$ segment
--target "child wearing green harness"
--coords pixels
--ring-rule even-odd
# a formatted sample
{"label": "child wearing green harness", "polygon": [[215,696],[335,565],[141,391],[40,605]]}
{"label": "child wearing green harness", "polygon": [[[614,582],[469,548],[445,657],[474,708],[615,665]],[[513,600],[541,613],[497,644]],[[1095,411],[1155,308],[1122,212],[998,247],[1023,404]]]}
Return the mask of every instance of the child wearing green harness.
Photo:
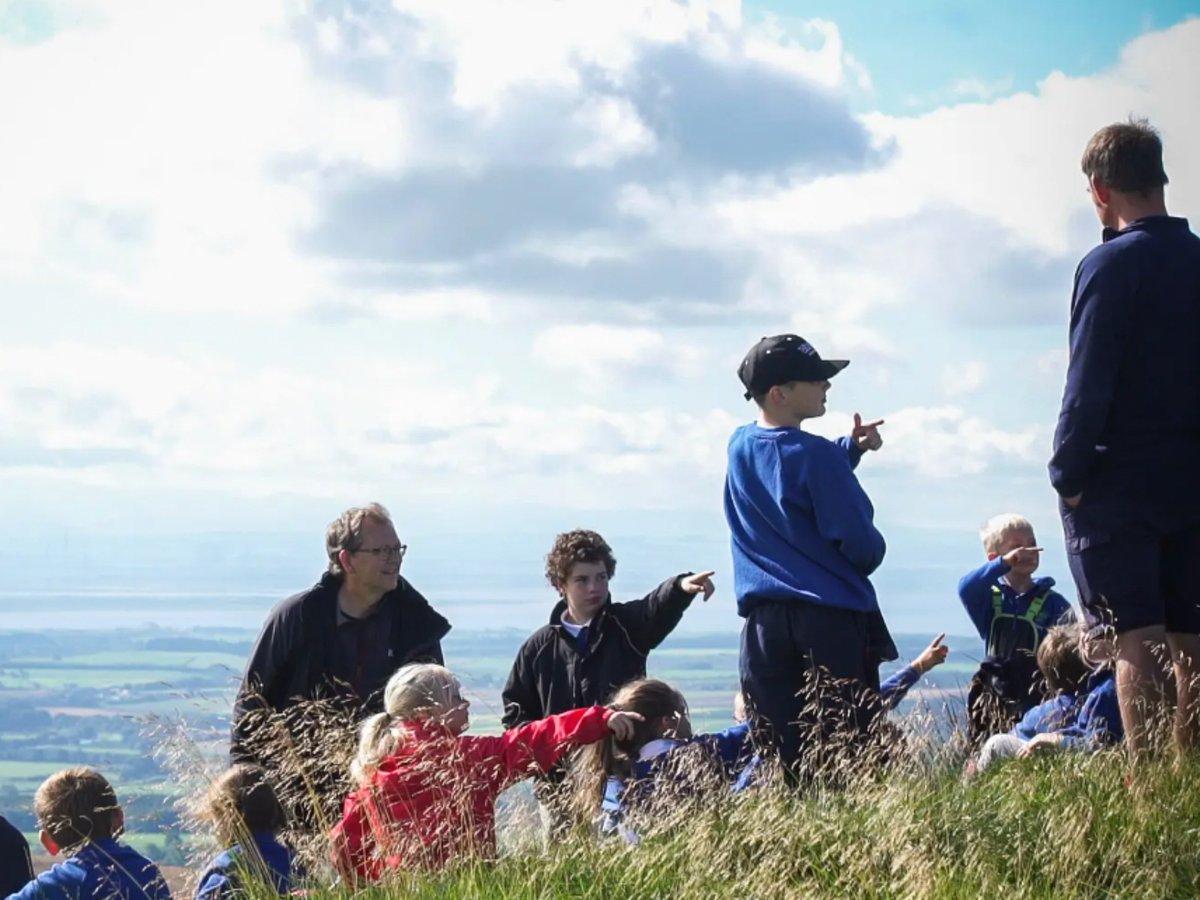
{"label": "child wearing green harness", "polygon": [[1074,618],[1070,603],[1053,589],[1054,579],[1034,576],[1041,558],[1032,524],[1021,515],[1007,514],[992,518],[983,527],[980,534],[988,561],[959,580],[959,597],[985,645],[986,657],[972,680],[968,698],[969,735],[973,743],[991,734],[1007,731],[1022,715],[1042,700],[1042,688],[1036,662],[1036,650],[1051,626]]}

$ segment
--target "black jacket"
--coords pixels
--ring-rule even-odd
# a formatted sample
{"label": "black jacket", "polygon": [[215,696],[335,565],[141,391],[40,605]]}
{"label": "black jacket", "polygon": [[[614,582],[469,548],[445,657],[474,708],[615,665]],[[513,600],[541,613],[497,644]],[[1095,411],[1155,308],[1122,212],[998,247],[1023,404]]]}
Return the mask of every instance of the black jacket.
{"label": "black jacket", "polygon": [[[336,650],[337,630],[337,598],[342,579],[327,572],[313,588],[283,600],[270,613],[249,658],[233,712],[231,757],[236,761],[249,761],[252,757],[241,748],[247,713],[267,707],[278,712],[306,699],[344,697],[362,706],[362,715],[382,710],[382,692],[386,682],[364,685],[364,697],[350,697],[348,685],[335,683],[328,678]],[[450,629],[450,624],[401,576],[397,588],[384,595],[380,602],[391,605],[392,630],[387,647],[391,672],[411,662],[444,662],[440,642]]]}
{"label": "black jacket", "polygon": [[561,600],[552,611],[550,622],[531,635],[520,648],[502,695],[504,707],[503,724],[508,728],[576,708],[605,703],[625,682],[646,676],[646,656],[675,628],[694,596],[678,587],[684,574],[665,581],[643,599],[614,604],[610,597],[589,626],[587,653],[580,654],[575,638],[560,623],[567,606]]}
{"label": "black jacket", "polygon": [[21,832],[0,815],[0,897],[6,897],[23,889],[34,877],[28,843]]}

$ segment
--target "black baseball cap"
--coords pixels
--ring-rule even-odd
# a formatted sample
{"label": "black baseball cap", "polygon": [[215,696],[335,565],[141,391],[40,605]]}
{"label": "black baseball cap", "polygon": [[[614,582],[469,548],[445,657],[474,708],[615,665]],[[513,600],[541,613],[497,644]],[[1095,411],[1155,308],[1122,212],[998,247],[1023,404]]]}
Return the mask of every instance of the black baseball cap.
{"label": "black baseball cap", "polygon": [[744,397],[749,400],[756,394],[764,393],[774,386],[793,381],[824,381],[832,377],[849,365],[849,360],[823,360],[810,343],[795,334],[785,334],[761,338],[748,352],[738,368],[738,375],[746,390]]}

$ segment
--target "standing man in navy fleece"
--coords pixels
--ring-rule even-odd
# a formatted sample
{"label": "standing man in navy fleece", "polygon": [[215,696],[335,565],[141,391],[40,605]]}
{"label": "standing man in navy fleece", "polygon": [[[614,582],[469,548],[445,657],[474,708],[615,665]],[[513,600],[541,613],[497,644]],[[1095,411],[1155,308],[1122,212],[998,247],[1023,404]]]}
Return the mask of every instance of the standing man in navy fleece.
{"label": "standing man in navy fleece", "polygon": [[800,430],[803,421],[824,415],[830,379],[849,364],[844,360],[823,360],[810,344],[794,334],[765,337],[749,350],[738,371],[746,396],[759,407],[758,420],[736,429],[729,442],[724,507],[731,533],[735,589],[739,614],[745,618],[739,655],[742,689],[760,733],[770,737],[786,766],[809,776],[831,761],[812,751],[829,746],[829,737],[866,734],[880,713],[878,664],[898,655],[881,615],[869,576],[883,561],[886,543],[873,524],[873,507],[852,471],[866,451],[880,449],[879,421],[864,424],[856,413],[853,434],[836,442]]}
{"label": "standing man in navy fleece", "polygon": [[[1111,625],[1117,634],[1117,687],[1129,748],[1138,756],[1151,749],[1154,723],[1174,710],[1174,735],[1180,751],[1196,748],[1200,727],[1196,677],[1200,655],[1200,382],[1200,242],[1184,219],[1167,216],[1164,198],[1165,174],[1159,135],[1143,120],[1101,128],[1088,143],[1081,165],[1103,231],[1103,243],[1083,258],[1076,273],[1070,320],[1070,359],[1049,472],[1060,499],[1069,562],[1085,612],[1094,625]],[[1163,644],[1169,648],[1172,666],[1164,667]],[[1176,691],[1164,675],[1173,667]]]}

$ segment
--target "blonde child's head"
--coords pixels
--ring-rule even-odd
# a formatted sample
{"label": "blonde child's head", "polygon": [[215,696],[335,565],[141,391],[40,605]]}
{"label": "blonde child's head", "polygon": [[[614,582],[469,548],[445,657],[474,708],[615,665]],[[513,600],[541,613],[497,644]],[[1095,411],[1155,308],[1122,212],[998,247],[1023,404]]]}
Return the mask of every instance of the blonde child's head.
{"label": "blonde child's head", "polygon": [[350,771],[356,781],[363,782],[377,769],[382,760],[395,751],[405,737],[403,723],[428,720],[438,722],[457,735],[465,731],[469,723],[468,703],[462,696],[459,680],[444,666],[433,664],[413,664],[401,668],[389,680],[384,691],[384,711],[365,719],[360,728],[359,749]]}
{"label": "blonde child's head", "polygon": [[1033,527],[1028,519],[1015,513],[1007,513],[992,517],[981,526],[980,537],[985,551],[990,559],[1000,556],[1012,549],[1019,547],[1036,545],[1036,539]]}
{"label": "blonde child's head", "polygon": [[239,764],[229,768],[211,784],[205,795],[200,817],[211,824],[221,844],[227,846],[246,841],[253,834],[259,832],[275,833],[286,827],[287,820],[285,812],[263,769],[255,765]]}
{"label": "blonde child's head", "polygon": [[45,780],[37,790],[34,797],[34,811],[40,826],[42,843],[51,854],[70,850],[88,842],[116,837],[124,826],[123,813],[117,801],[115,790],[106,778],[94,769],[87,767],[73,767],[57,772]]}

